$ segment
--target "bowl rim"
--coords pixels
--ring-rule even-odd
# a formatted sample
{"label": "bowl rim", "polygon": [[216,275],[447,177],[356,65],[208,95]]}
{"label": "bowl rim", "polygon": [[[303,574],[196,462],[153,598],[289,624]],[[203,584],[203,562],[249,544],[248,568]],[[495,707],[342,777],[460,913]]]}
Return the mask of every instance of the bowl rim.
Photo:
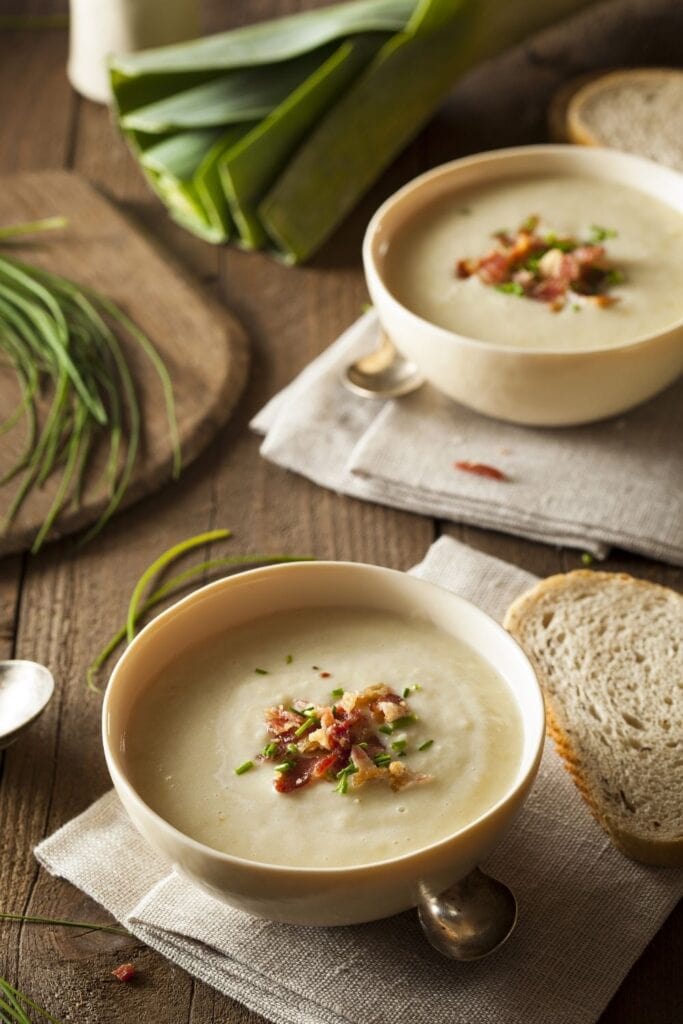
{"label": "bowl rim", "polygon": [[[543,753],[545,738],[545,704],[542,690],[533,666],[520,645],[502,625],[470,601],[434,583],[395,569],[354,561],[317,560],[276,564],[233,574],[199,587],[157,615],[134,637],[117,662],[108,681],[102,705],[101,736],[107,767],[116,791],[121,786],[140,811],[153,817],[156,823],[175,840],[179,840],[192,850],[227,865],[234,865],[256,872],[281,873],[290,876],[313,874],[322,877],[328,877],[388,869],[433,852],[494,816],[499,809],[512,800],[534,780]],[[305,572],[326,571],[338,567],[408,579],[408,585],[438,591],[492,628],[516,656],[531,688],[536,706],[534,714],[538,721],[536,733],[532,731],[533,724],[521,713],[525,746],[529,737],[529,754],[524,753],[512,782],[497,801],[476,818],[441,839],[395,857],[348,866],[306,866],[282,865],[250,859],[218,850],[190,836],[170,823],[139,795],[116,756],[116,748],[120,751],[119,736],[110,737],[108,731],[109,707],[117,681],[133,651],[143,645],[151,634],[167,626],[190,605],[212,593],[228,589],[240,580],[296,570]],[[481,655],[498,671],[485,655]]]}
{"label": "bowl rim", "polygon": [[[654,173],[683,189],[683,174],[674,169],[638,155],[606,147],[580,146],[568,143],[548,143],[489,150],[449,161],[425,172],[412,179],[387,198],[374,213],[365,231],[362,246],[362,258],[368,284],[372,280],[382,291],[384,301],[416,327],[429,328],[442,343],[462,345],[510,356],[576,357],[613,352],[621,352],[651,343],[683,327],[683,314],[666,326],[623,342],[579,349],[566,346],[550,349],[540,346],[518,346],[479,339],[444,328],[413,312],[396,297],[386,284],[373,252],[378,227],[386,213],[413,193],[429,188],[432,182],[481,163],[501,162],[501,177],[508,177],[504,170],[505,164],[511,164],[528,155],[555,157],[570,156],[586,163],[586,170],[607,160],[614,160],[640,171],[642,175]],[[630,184],[626,186],[658,200],[671,208],[676,208],[667,200]],[[595,176],[608,181],[609,176]]]}

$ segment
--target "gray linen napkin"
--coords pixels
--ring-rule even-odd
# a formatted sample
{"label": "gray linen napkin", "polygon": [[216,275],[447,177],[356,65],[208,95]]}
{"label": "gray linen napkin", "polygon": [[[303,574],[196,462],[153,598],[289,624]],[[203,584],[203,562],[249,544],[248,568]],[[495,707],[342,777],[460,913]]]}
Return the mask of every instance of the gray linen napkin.
{"label": "gray linen napkin", "polygon": [[[428,386],[400,400],[377,403],[348,394],[339,381],[346,363],[375,346],[378,320],[372,311],[363,316],[253,419],[252,428],[265,436],[260,452],[268,459],[336,491],[415,512],[491,528],[545,542],[586,549],[602,558],[610,544],[676,564],[683,564],[683,384],[679,384],[629,414],[597,424],[567,429],[523,428],[495,421],[465,409]],[[456,470],[454,463],[465,459],[499,467],[511,478],[504,483]]]}
{"label": "gray linen napkin", "polygon": [[[218,903],[174,873],[144,844],[112,791],[40,845],[35,854],[47,871],[67,879],[106,907],[140,939],[194,975],[278,1024],[549,1024],[588,1024],[595,1021],[630,967],[683,893],[683,872],[643,867],[620,856],[594,822],[549,743],[538,779],[517,823],[484,867],[511,885],[520,901],[520,919],[514,935],[503,949],[487,960],[467,965],[443,960],[422,938],[414,912],[355,928],[308,929],[258,920]],[[413,572],[461,594],[500,618],[511,600],[535,581],[533,575],[443,537]]]}

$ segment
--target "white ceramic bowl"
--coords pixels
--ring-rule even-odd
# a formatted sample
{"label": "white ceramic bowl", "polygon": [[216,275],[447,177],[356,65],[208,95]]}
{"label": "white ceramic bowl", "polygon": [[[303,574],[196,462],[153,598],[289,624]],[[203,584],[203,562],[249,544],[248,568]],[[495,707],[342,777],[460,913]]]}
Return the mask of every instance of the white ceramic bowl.
{"label": "white ceramic bowl", "polygon": [[384,280],[384,255],[396,231],[438,197],[471,187],[529,174],[576,174],[630,186],[658,199],[683,213],[683,174],[628,153],[589,147],[549,145],[514,148],[480,154],[438,167],[407,184],[384,203],[370,221],[364,240],[363,255],[367,284],[382,325],[401,353],[417,364],[426,379],[455,400],[486,415],[526,425],[560,426],[580,424],[618,414],[648,399],[674,381],[683,370],[683,317],[673,326],[622,345],[579,351],[545,350],[541,339],[536,347],[515,348],[468,338],[430,323],[407,309],[389,290]]}
{"label": "white ceramic bowl", "polygon": [[[154,849],[176,869],[215,897],[258,917],[310,925],[344,925],[372,920],[402,911],[416,904],[420,882],[440,891],[472,869],[495,846],[519,810],[535,776],[542,751],[545,728],[543,700],[533,669],[517,644],[497,623],[466,601],[438,587],[396,571],[355,563],[312,562],[283,565],[243,573],[203,587],[161,614],[138,635],[118,662],[108,685],[103,708],[103,744],[108,767],[117,792],[132,821]],[[486,657],[508,682],[520,709],[524,732],[522,760],[503,797],[490,810],[444,840],[395,859],[354,867],[332,868],[293,868],[254,862],[218,852],[186,836],[166,822],[141,799],[128,778],[124,753],[126,728],[138,694],[180,652],[224,630],[272,612],[290,609],[341,605],[382,609],[404,614],[418,614],[466,642]]]}

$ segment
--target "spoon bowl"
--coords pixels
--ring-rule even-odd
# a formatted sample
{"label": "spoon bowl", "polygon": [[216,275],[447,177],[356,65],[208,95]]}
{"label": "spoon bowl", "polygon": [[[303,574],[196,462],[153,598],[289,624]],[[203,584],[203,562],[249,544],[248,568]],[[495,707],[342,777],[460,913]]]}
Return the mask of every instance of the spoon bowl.
{"label": "spoon bowl", "polygon": [[363,397],[382,399],[397,397],[407,394],[422,386],[424,379],[416,365],[402,356],[386,333],[381,330],[378,347],[374,351],[350,364],[343,375],[343,382],[350,391]]}
{"label": "spoon bowl", "polygon": [[25,660],[0,661],[0,750],[9,746],[40,716],[47,706],[54,692],[54,678],[47,668],[36,662]]}
{"label": "spoon bowl", "polygon": [[515,926],[517,918],[517,904],[514,896],[507,886],[476,869],[445,891],[437,894],[422,886],[418,907],[418,915],[425,937],[436,950],[445,956],[460,961],[471,961],[481,959],[498,949],[509,937]]}

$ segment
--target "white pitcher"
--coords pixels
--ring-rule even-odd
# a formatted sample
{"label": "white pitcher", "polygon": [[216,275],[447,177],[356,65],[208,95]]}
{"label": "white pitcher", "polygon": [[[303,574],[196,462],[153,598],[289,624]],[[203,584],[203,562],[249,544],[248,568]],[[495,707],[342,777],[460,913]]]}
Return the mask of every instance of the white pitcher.
{"label": "white pitcher", "polygon": [[196,37],[199,33],[199,0],[70,0],[70,40],[67,73],[72,86],[86,98],[102,103],[108,103],[111,99],[108,71],[109,56],[178,42]]}

